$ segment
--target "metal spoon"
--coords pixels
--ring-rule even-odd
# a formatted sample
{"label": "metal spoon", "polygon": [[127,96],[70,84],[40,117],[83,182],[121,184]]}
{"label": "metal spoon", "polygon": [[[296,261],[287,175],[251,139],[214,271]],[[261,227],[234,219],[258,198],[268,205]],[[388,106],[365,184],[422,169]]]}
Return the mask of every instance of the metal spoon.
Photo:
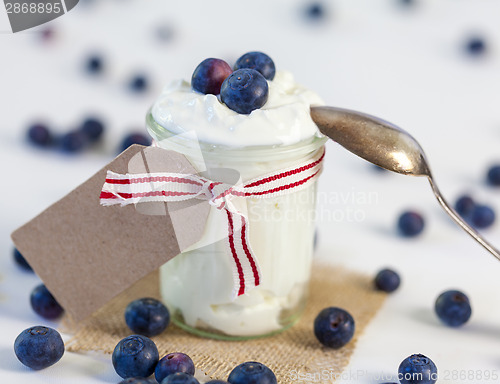
{"label": "metal spoon", "polygon": [[449,216],[462,228],[493,255],[500,260],[500,252],[464,221],[446,202],[433,179],[430,169],[423,150],[415,139],[408,133],[395,125],[373,116],[355,111],[325,106],[311,108],[311,116],[321,132],[351,152],[374,164],[391,171],[407,175],[418,176],[426,176],[439,203]]}

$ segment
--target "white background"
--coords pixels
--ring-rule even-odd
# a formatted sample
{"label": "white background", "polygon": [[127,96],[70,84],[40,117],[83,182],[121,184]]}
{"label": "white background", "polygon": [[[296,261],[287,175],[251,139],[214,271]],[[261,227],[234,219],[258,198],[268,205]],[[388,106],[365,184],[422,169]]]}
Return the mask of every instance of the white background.
{"label": "white background", "polygon": [[[500,209],[500,190],[487,186],[484,181],[487,166],[500,160],[500,30],[498,22],[500,3],[492,0],[416,0],[414,7],[402,7],[394,0],[341,0],[326,2],[330,17],[320,24],[308,22],[300,15],[305,1],[145,1],[87,1],[49,25],[55,30],[54,40],[42,42],[37,29],[11,35],[5,11],[0,7],[0,198],[0,377],[3,383],[118,383],[109,356],[66,354],[56,366],[34,373],[17,362],[13,352],[13,340],[24,329],[35,324],[58,325],[38,318],[29,307],[28,294],[38,282],[36,277],[21,271],[12,263],[10,233],[83,181],[115,156],[120,139],[129,130],[142,129],[145,112],[165,83],[180,77],[189,79],[195,66],[206,57],[220,57],[231,63],[246,51],[261,50],[272,56],[278,68],[292,70],[297,81],[318,92],[327,104],[364,111],[395,123],[412,133],[424,148],[440,188],[451,202],[463,192],[471,192],[477,199]],[[422,353],[432,358],[440,373],[439,383],[488,383],[486,375],[500,375],[500,265],[446,217],[437,204],[426,180],[376,171],[370,165],[330,142],[321,183],[318,257],[371,275],[385,265],[400,271],[403,282],[361,336],[343,382],[378,383],[397,373],[399,363],[411,353]],[[102,116],[108,128],[103,146],[75,157],[34,149],[24,141],[25,128],[33,121],[43,120],[60,132],[73,128],[90,112]],[[470,295],[474,316],[464,328],[450,329],[441,325],[433,313],[433,303],[440,291],[457,287]],[[426,215],[426,231],[417,239],[401,239],[394,230],[397,214],[410,207]],[[124,89],[127,79],[138,70],[145,70],[154,85],[146,95],[132,95]],[[102,52],[107,67],[103,76],[91,80],[82,70],[83,60],[92,51]],[[473,32],[485,37],[490,52],[482,58],[471,58],[462,51],[464,42]],[[163,42],[155,38],[155,30],[163,25],[173,29],[173,39]],[[500,247],[499,224],[483,233]],[[474,374],[461,379],[453,376],[453,370]],[[368,204],[359,200],[369,196]]]}

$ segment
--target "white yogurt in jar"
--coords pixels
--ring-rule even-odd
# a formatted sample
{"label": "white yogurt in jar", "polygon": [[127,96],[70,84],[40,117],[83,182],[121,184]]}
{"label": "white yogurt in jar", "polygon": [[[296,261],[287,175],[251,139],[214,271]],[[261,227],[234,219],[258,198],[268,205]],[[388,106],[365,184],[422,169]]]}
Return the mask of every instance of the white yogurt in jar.
{"label": "white yogurt in jar", "polygon": [[[262,285],[232,300],[233,276],[230,256],[226,253],[227,219],[225,212],[212,207],[207,221],[202,240],[161,267],[161,293],[171,312],[180,312],[185,324],[191,328],[206,329],[232,336],[254,336],[268,334],[286,327],[288,319],[304,305],[309,280],[313,245],[316,185],[312,184],[306,189],[273,198],[246,198],[249,217],[249,240],[262,272]],[[204,95],[192,90],[189,83],[180,80],[166,87],[152,108],[152,116],[159,125],[174,134],[194,130],[199,141],[231,149],[238,148],[241,156],[232,158],[222,151],[213,153],[204,159],[189,158],[196,168],[213,167],[228,167],[239,170],[243,182],[293,165],[305,163],[325,142],[310,116],[309,106],[322,104],[321,99],[314,93],[296,84],[289,72],[277,72],[274,80],[269,82],[269,98],[265,105],[248,115],[239,114],[224,106],[215,95]],[[169,141],[160,141],[160,146],[170,150]],[[301,145],[305,142],[311,143],[315,137],[318,141],[313,145]],[[273,159],[265,157],[271,150]],[[294,151],[280,151],[285,147]]]}

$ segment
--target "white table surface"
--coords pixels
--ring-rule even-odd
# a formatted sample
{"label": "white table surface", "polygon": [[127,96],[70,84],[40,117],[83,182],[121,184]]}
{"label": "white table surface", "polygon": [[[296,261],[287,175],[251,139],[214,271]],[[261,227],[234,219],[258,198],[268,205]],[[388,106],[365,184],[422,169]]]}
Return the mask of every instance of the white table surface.
{"label": "white table surface", "polygon": [[[90,384],[119,382],[108,356],[66,353],[57,365],[36,373],[20,365],[13,353],[13,340],[24,329],[35,324],[58,325],[41,319],[31,311],[27,297],[39,279],[21,271],[12,263],[10,233],[98,170],[115,155],[120,137],[133,128],[142,128],[145,112],[165,83],[180,77],[189,79],[195,66],[206,57],[221,57],[231,62],[250,49],[270,53],[279,68],[291,70],[299,82],[318,92],[327,104],[365,111],[392,121],[412,133],[424,147],[441,190],[452,201],[463,192],[472,192],[475,197],[500,209],[500,190],[485,186],[484,177],[488,165],[500,160],[500,30],[498,22],[500,3],[492,0],[415,0],[415,7],[398,7],[395,0],[339,0],[327,2],[331,17],[320,25],[304,22],[299,13],[305,1],[223,1],[109,0],[83,2],[68,14],[50,23],[56,32],[53,40],[43,43],[33,30],[11,35],[5,12],[0,9],[0,162],[1,166],[0,273],[0,379],[6,383],[61,383]],[[391,266],[402,274],[402,287],[391,296],[362,335],[341,383],[374,383],[388,381],[406,356],[419,352],[431,357],[439,369],[439,383],[488,383],[500,375],[500,264],[449,220],[439,208],[425,179],[376,172],[371,166],[331,142],[320,186],[318,258],[373,275],[380,267]],[[78,124],[89,112],[102,115],[108,127],[103,147],[74,157],[35,149],[23,142],[27,124],[40,118],[62,132]],[[433,313],[433,302],[439,293],[450,288],[460,288],[470,296],[474,316],[462,329],[451,329],[441,325]],[[396,216],[406,207],[421,211],[426,217],[426,231],[417,239],[401,239],[395,232]],[[90,79],[81,70],[83,59],[93,50],[102,51],[108,68],[102,79]],[[135,70],[144,70],[155,84],[146,95],[134,95],[124,91],[124,83]],[[482,58],[470,58],[460,49],[467,36],[476,32],[485,37],[490,52]],[[156,26],[170,25],[176,33],[171,41],[159,42],[153,37]],[[483,232],[490,240],[500,246],[499,224]],[[454,377],[454,371],[466,373],[465,378]]]}

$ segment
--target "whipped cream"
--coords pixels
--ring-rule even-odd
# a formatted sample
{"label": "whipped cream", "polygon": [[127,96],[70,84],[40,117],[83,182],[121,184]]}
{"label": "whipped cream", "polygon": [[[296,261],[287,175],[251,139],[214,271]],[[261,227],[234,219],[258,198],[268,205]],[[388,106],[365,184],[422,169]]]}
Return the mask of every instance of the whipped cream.
{"label": "whipped cream", "polygon": [[254,110],[248,115],[240,114],[230,109],[220,101],[218,97],[211,94],[205,95],[193,90],[188,82],[181,80],[176,81],[166,86],[152,108],[152,114],[155,121],[171,132],[180,134],[194,129],[199,141],[234,147],[269,145],[291,145],[313,136],[321,136],[317,127],[310,117],[310,105],[323,105],[321,98],[315,93],[295,83],[293,76],[289,71],[278,71],[273,80],[268,82],[269,88],[269,96],[267,102],[262,108]]}

